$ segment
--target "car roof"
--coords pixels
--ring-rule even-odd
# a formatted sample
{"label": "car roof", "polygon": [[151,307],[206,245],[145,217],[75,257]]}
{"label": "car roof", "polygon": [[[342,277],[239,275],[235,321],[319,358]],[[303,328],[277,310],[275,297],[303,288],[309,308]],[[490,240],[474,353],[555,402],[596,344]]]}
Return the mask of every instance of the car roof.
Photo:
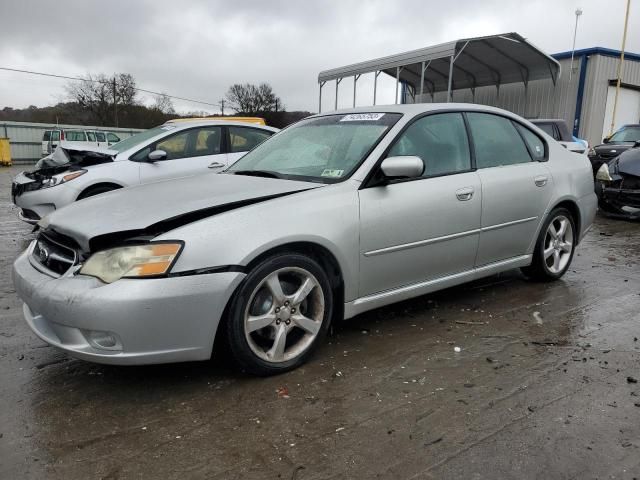
{"label": "car roof", "polygon": [[224,126],[235,126],[256,128],[276,132],[280,130],[278,128],[253,123],[237,121],[209,120],[200,120],[173,122],[167,122],[160,126],[173,127],[175,131],[194,127],[215,125]]}
{"label": "car roof", "polygon": [[557,123],[559,122],[566,123],[566,120],[562,119],[540,119],[536,118],[534,119],[528,119],[530,122],[535,124],[538,123]]}
{"label": "car roof", "polygon": [[502,114],[514,118],[522,118],[515,114],[507,110],[485,105],[466,103],[423,103],[411,104],[381,105],[360,107],[323,112],[307,118],[334,115],[341,115],[353,113],[398,113],[413,116],[428,112],[435,111],[460,110],[485,112]]}

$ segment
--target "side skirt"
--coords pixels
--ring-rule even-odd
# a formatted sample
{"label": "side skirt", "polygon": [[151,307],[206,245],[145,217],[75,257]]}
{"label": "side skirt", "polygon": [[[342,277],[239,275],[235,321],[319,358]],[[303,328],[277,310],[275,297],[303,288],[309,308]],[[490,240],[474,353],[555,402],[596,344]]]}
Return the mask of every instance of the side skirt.
{"label": "side skirt", "polygon": [[450,275],[373,294],[345,303],[344,308],[344,318],[347,319],[366,311],[419,296],[439,290],[457,285],[495,274],[500,272],[530,265],[532,260],[532,255],[524,255],[478,267],[471,270]]}

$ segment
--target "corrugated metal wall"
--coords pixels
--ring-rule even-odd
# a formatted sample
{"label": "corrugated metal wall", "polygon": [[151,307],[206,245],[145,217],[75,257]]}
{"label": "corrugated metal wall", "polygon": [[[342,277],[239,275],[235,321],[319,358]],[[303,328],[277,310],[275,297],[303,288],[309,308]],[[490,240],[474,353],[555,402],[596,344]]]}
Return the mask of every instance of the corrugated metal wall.
{"label": "corrugated metal wall", "polygon": [[[576,103],[582,62],[586,61],[586,73],[580,119],[578,124],[580,137],[588,140],[590,144],[600,144],[604,118],[609,80],[616,79],[619,58],[597,54],[587,57],[579,56],[574,59],[573,70],[570,80],[569,75],[571,59],[560,60],[562,74],[555,87],[551,80],[530,81],[526,98],[523,83],[502,85],[498,92],[495,87],[483,87],[476,89],[475,98],[469,89],[454,91],[453,102],[475,103],[494,106],[508,110],[527,118],[564,118],[571,129],[574,123]],[[625,59],[622,83],[640,86],[640,61]],[[421,99],[418,91],[415,102],[446,102],[446,92],[437,93],[433,98],[425,93]],[[412,96],[407,95],[407,102],[413,102]]]}
{"label": "corrugated metal wall", "polygon": [[[609,81],[617,78],[618,58],[599,55],[589,57],[583,102],[582,121],[580,132],[591,144],[600,143],[602,139],[603,124],[605,117],[605,113]],[[625,59],[622,77],[622,83],[628,84],[640,87],[640,62]]]}
{"label": "corrugated metal wall", "polygon": [[126,138],[142,130],[138,129],[118,128],[111,128],[75,125],[63,125],[53,126],[50,124],[5,121],[0,122],[0,136],[10,138],[11,154],[14,163],[33,163],[41,158],[42,143],[43,134],[45,130],[56,128],[83,129],[95,130],[115,133],[122,139]]}

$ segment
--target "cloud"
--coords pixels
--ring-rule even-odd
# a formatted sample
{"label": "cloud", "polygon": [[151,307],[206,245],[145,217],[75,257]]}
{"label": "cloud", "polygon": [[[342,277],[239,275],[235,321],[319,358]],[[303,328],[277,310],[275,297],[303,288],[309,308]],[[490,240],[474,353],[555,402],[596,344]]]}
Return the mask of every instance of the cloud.
{"label": "cloud", "polygon": [[[317,110],[317,73],[322,70],[465,37],[515,31],[522,34],[539,47],[551,53],[571,49],[576,4],[564,1],[459,1],[446,3],[421,0],[344,0],[200,1],[180,2],[163,0],[92,2],[57,0],[54,5],[41,1],[24,0],[3,4],[3,40],[0,44],[0,65],[68,75],[123,72],[132,73],[141,88],[217,103],[233,82],[270,82],[289,109]],[[625,3],[589,0],[580,2],[583,9],[576,48],[596,46],[620,48]],[[53,104],[64,97],[64,81],[0,72],[0,107]],[[631,11],[627,51],[640,51],[640,36],[637,31],[639,12]],[[380,101],[393,101],[394,82],[387,78],[381,82]],[[370,79],[363,77],[358,103],[370,103]],[[352,93],[352,81],[346,80],[339,99],[342,105],[349,105]],[[176,100],[176,106],[181,110],[206,108]],[[328,88],[325,95],[333,99],[333,88]]]}

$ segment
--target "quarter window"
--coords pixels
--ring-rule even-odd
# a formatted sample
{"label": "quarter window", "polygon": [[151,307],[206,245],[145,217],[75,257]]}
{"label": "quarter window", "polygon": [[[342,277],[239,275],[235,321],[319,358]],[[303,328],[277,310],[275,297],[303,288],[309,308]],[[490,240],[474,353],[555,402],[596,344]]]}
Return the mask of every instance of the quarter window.
{"label": "quarter window", "polygon": [[120,138],[116,135],[112,133],[107,133],[107,138],[109,142],[116,143],[120,141]]}
{"label": "quarter window", "polygon": [[106,141],[106,137],[104,133],[102,132],[96,132],[96,137],[98,142],[104,142]]}
{"label": "quarter window", "polygon": [[486,168],[531,162],[531,158],[523,140],[513,124],[509,119],[492,114],[469,112],[467,116],[474,144],[476,163],[477,168]]}
{"label": "quarter window", "polygon": [[458,113],[444,113],[424,117],[411,124],[399,138],[389,152],[388,156],[419,156],[423,161],[425,166],[424,177],[467,171],[471,169],[471,161],[468,140],[462,114]]}
{"label": "quarter window", "polygon": [[526,143],[532,158],[536,161],[543,161],[545,158],[545,145],[541,138],[536,134],[527,128],[515,122],[513,122],[516,127],[523,137]]}
{"label": "quarter window", "polygon": [[229,131],[229,138],[230,144],[229,152],[232,153],[245,152],[250,150],[271,136],[272,132],[268,131],[245,127],[228,127]]}

